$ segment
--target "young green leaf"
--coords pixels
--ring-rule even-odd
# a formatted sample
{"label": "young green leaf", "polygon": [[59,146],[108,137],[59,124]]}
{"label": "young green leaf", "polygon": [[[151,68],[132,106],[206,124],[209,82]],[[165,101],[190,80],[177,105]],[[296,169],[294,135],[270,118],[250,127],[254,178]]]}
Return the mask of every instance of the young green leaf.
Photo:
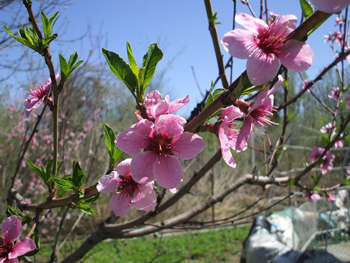
{"label": "young green leaf", "polygon": [[313,6],[311,4],[308,0],[300,0],[300,3],[301,7],[304,20],[305,20],[311,16],[314,12]]}
{"label": "young green leaf", "polygon": [[131,69],[135,75],[136,76],[138,76],[139,72],[139,70],[135,59],[132,52],[131,46],[128,41],[127,44],[127,53],[130,66]]}
{"label": "young green leaf", "polygon": [[163,53],[156,43],[153,43],[149,46],[147,54],[144,55],[142,66],[145,70],[144,74],[143,79],[139,79],[143,90],[141,91],[143,95],[144,90],[149,83],[153,76],[156,69],[156,67],[158,63],[162,58],[163,57]]}
{"label": "young green leaf", "polygon": [[135,91],[137,90],[138,86],[138,81],[137,77],[132,70],[128,64],[117,54],[111,51],[105,50],[107,49],[102,49],[102,52],[106,59],[109,66],[111,70],[128,88],[135,98]]}
{"label": "young green leaf", "polygon": [[28,159],[25,159],[26,164],[32,169],[45,184],[47,184],[48,179],[50,176],[51,175],[47,176],[45,167],[41,168],[38,167]]}
{"label": "young green leaf", "polygon": [[110,158],[110,167],[114,167],[117,162],[121,157],[123,154],[123,152],[115,146],[115,134],[112,128],[105,124],[103,124],[103,127],[105,135],[106,142]]}
{"label": "young green leaf", "polygon": [[73,184],[76,188],[76,189],[80,190],[82,187],[83,183],[84,183],[86,178],[86,174],[80,167],[78,162],[74,161],[73,162],[73,173],[72,180]]}
{"label": "young green leaf", "polygon": [[66,192],[67,191],[72,190],[74,189],[74,185],[73,184],[70,180],[57,178],[54,178],[53,181],[61,188]]}

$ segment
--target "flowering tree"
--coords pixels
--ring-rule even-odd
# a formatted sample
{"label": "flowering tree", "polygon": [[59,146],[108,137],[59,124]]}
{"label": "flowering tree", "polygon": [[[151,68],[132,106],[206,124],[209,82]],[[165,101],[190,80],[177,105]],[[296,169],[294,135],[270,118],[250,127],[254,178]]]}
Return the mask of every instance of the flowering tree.
{"label": "flowering tree", "polygon": [[[63,97],[82,62],[75,51],[67,60],[61,53],[59,59],[60,71],[55,70],[50,51],[50,43],[58,38],[53,29],[59,13],[49,16],[41,11],[41,29],[32,11],[32,1],[24,1],[32,26],[20,29],[16,36],[5,26],[7,33],[20,43],[43,56],[51,77],[45,84],[32,85],[24,109],[27,117],[37,110],[42,109],[22,151],[14,175],[9,179],[7,199],[9,219],[5,219],[0,254],[0,262],[10,262],[16,256],[26,257],[40,251],[39,235],[44,222],[49,220],[49,211],[65,207],[79,209],[88,214],[98,214],[92,205],[102,200],[101,195],[111,193],[109,205],[114,215],[104,220],[81,246],[61,262],[75,262],[83,257],[93,246],[107,238],[131,238],[149,234],[179,225],[186,227],[188,222],[245,185],[278,186],[292,185],[304,193],[310,202],[323,196],[328,200],[334,199],[332,194],[337,188],[350,183],[346,166],[341,167],[342,181],[324,186],[322,178],[333,169],[337,156],[331,152],[337,147],[342,149],[348,140],[350,97],[344,73],[344,60],[348,59],[350,52],[347,39],[347,12],[348,0],[326,1],[312,0],[314,7],[306,0],[300,1],[305,21],[298,25],[296,16],[288,14],[279,16],[266,10],[262,4],[260,17],[241,13],[234,14],[235,21],[245,27],[235,29],[225,34],[220,43],[216,29],[218,23],[209,0],[204,0],[223,88],[211,89],[207,97],[188,120],[174,113],[188,103],[189,97],[171,101],[168,94],[163,97],[160,91],[147,89],[156,71],[157,64],[163,58],[163,53],[156,43],[151,43],[140,67],[136,62],[131,46],[127,43],[128,63],[118,54],[109,50],[101,49],[111,72],[123,83],[132,99],[136,109],[134,123],[129,127],[116,133],[106,122],[103,127],[108,152],[101,162],[108,163],[107,172],[94,181],[89,180],[89,175],[75,159],[68,170],[63,162],[69,154],[77,149],[73,147],[61,154],[60,150],[68,139],[78,137],[77,132],[61,129],[63,117],[60,103],[64,103]],[[279,175],[278,170],[283,164],[283,155],[287,149],[287,130],[292,117],[287,110],[308,94],[329,114],[331,120],[318,127],[320,140],[318,145],[312,145],[312,154],[305,154],[305,165],[295,173]],[[265,168],[252,167],[216,193],[186,210],[159,220],[157,216],[170,209],[190,191],[222,157],[230,169],[237,168],[239,157],[249,150],[256,152],[263,152]],[[306,40],[318,26],[331,17],[333,13],[337,13],[337,24],[340,30],[328,36],[326,41],[332,43],[335,59],[314,80],[307,80],[300,74],[302,84],[296,94],[290,97],[290,74],[307,70],[313,62],[313,53]],[[49,111],[53,121],[49,125],[52,137],[40,138],[52,146],[50,154],[42,157],[41,166],[25,156],[29,145],[35,145],[38,124],[46,117],[44,111]],[[24,159],[28,170],[33,171],[36,177],[32,179],[32,184],[41,185],[40,194],[46,198],[33,203],[19,192],[18,172]],[[231,84],[228,79],[222,57],[221,46],[234,58],[247,59],[246,70]],[[193,174],[185,176],[184,165],[210,147],[214,137],[221,147]],[[335,103],[327,103],[314,89],[335,66],[337,75],[336,87],[328,87],[329,93],[327,97]],[[250,210],[245,208],[241,212],[216,221],[198,222],[200,226],[239,221],[241,213]],[[269,144],[268,150],[262,150],[249,143],[256,136],[264,137]],[[18,236],[21,223],[32,228],[27,237],[14,243]],[[143,212],[128,220],[115,223],[120,217],[126,216],[132,207]],[[50,261],[55,262],[58,256],[60,227],[56,237]],[[277,123],[280,127],[279,136],[272,142],[269,133],[277,129]],[[86,127],[80,133],[82,137],[93,127],[86,123]],[[57,222],[61,226],[69,215],[65,213]],[[284,97],[279,105],[274,102],[277,96]],[[249,1],[241,1],[245,5],[251,9]],[[278,114],[280,120],[278,124],[276,119]],[[12,221],[15,227],[9,226]]]}

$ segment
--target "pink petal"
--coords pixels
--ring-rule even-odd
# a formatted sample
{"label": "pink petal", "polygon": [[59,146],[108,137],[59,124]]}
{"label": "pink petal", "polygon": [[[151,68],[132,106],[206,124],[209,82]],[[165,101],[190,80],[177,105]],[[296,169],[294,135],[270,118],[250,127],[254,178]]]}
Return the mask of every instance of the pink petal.
{"label": "pink petal", "polygon": [[117,147],[124,152],[131,155],[134,155],[140,152],[140,150],[145,148],[151,144],[147,136],[153,131],[154,124],[148,120],[143,119],[139,121],[135,124],[131,126],[129,130],[123,132],[118,135],[115,142]]}
{"label": "pink petal", "polygon": [[244,29],[236,29],[234,30],[229,32],[224,35],[221,42],[222,43],[225,50],[234,57],[236,57],[242,59],[247,59],[252,52],[257,48],[257,44],[256,37],[254,33],[248,30]]}
{"label": "pink petal", "polygon": [[151,181],[154,179],[153,170],[153,165],[157,160],[157,156],[155,152],[151,151],[147,151],[145,152],[141,152],[135,156],[134,157],[131,162],[131,175],[134,180],[135,181],[141,183],[146,183]]}
{"label": "pink petal", "polygon": [[162,115],[157,118],[155,122],[155,125],[158,130],[160,130],[163,135],[172,135],[176,137],[181,135],[183,131],[182,123],[183,124],[187,123],[185,119],[179,116],[178,116],[170,114],[168,115]]}
{"label": "pink petal", "polygon": [[154,162],[153,168],[154,176],[160,186],[167,189],[175,188],[181,183],[181,179],[183,174],[183,170],[180,162],[177,157],[169,155],[165,156],[161,155],[163,156],[160,156],[158,162]]}
{"label": "pink petal", "polygon": [[18,217],[14,215],[11,216],[6,218],[1,225],[1,229],[2,235],[4,238],[6,242],[12,242],[16,240],[20,234],[21,230],[21,218]]}
{"label": "pink petal", "polygon": [[155,191],[154,193],[153,188],[153,183],[152,181],[152,186],[150,183],[146,185],[145,184],[142,190],[141,187],[143,185],[139,185],[140,187],[140,192],[141,190],[143,194],[143,198],[136,200],[132,200],[133,204],[136,209],[144,211],[148,211],[152,209],[156,206],[157,203]]}
{"label": "pink petal", "polygon": [[171,102],[170,101],[169,107],[168,114],[172,113],[178,110],[187,104],[190,100],[188,95],[184,98],[175,100]]}
{"label": "pink petal", "polygon": [[29,252],[34,250],[36,247],[36,246],[33,240],[27,237],[23,237],[18,241],[16,243],[12,250],[8,255],[9,260],[10,259],[13,259],[23,255]]}
{"label": "pink petal", "polygon": [[247,29],[251,31],[256,34],[259,34],[262,30],[267,29],[269,28],[267,24],[262,20],[257,18],[255,18],[247,14],[243,13],[238,13],[237,15],[236,13],[235,20],[236,22],[242,25]]}
{"label": "pink petal", "polygon": [[126,175],[130,174],[130,166],[132,159],[130,158],[128,158],[123,161],[119,163],[116,169],[117,173],[120,175]]}
{"label": "pink petal", "polygon": [[252,117],[248,116],[244,118],[245,119],[238,136],[235,150],[238,152],[246,150],[248,141],[249,141],[250,137],[254,127],[254,122]]}
{"label": "pink petal", "polygon": [[160,101],[159,103],[152,108],[152,116],[155,118],[160,117],[158,116],[166,114],[168,113],[169,105],[166,101]]}
{"label": "pink petal", "polygon": [[121,180],[120,181],[119,176],[117,172],[116,171],[112,171],[110,174],[102,176],[99,180],[97,185],[96,187],[98,191],[102,193],[106,193],[115,192]]}
{"label": "pink petal", "polygon": [[276,84],[269,90],[268,95],[271,95],[276,93],[279,89],[283,83],[283,77],[280,75],[278,75],[278,79]]}
{"label": "pink petal", "polygon": [[223,119],[226,115],[229,123],[230,122],[231,122],[237,118],[241,117],[243,114],[238,107],[232,105],[228,107],[223,111],[221,119]]}
{"label": "pink petal", "polygon": [[258,95],[256,100],[251,108],[250,108],[248,113],[247,116],[249,116],[251,112],[252,112],[261,105],[262,105],[269,91],[268,87],[266,87],[266,88],[260,91]]}
{"label": "pink petal", "polygon": [[277,73],[280,65],[279,61],[275,54],[272,53],[268,54],[264,53],[261,49],[256,49],[247,60],[247,74],[250,81],[253,85],[261,85],[273,79]]}
{"label": "pink petal", "polygon": [[205,143],[203,139],[199,135],[187,132],[184,132],[179,138],[172,146],[172,152],[178,157],[185,160],[190,160],[204,150],[205,146]]}
{"label": "pink petal", "polygon": [[17,258],[11,259],[6,258],[2,258],[1,260],[0,258],[0,263],[19,263],[19,260]]}
{"label": "pink petal", "polygon": [[329,13],[337,13],[341,11],[343,9],[350,4],[350,0],[311,0],[311,3],[314,4],[317,9],[324,12]]}
{"label": "pink petal", "polygon": [[313,62],[313,52],[309,45],[297,40],[291,39],[286,42],[279,50],[280,53],[278,55],[280,60],[283,65],[289,69],[297,72],[306,71],[310,67]]}
{"label": "pink petal", "polygon": [[220,140],[221,146],[221,150],[222,156],[224,160],[227,164],[233,168],[236,168],[236,164],[231,152],[230,147],[225,143]]}
{"label": "pink petal", "polygon": [[131,202],[130,204],[131,199],[130,195],[129,195],[125,192],[120,192],[122,193],[113,194],[113,195],[110,200],[110,207],[113,212],[114,210],[115,215],[118,216],[124,216],[129,210],[131,206]]}
{"label": "pink petal", "polygon": [[[280,38],[284,38],[287,36],[296,28],[297,18],[295,15],[283,15],[285,16],[281,16],[271,27],[271,32],[269,33],[275,33],[276,36],[277,34]],[[280,33],[283,32],[283,34]]]}

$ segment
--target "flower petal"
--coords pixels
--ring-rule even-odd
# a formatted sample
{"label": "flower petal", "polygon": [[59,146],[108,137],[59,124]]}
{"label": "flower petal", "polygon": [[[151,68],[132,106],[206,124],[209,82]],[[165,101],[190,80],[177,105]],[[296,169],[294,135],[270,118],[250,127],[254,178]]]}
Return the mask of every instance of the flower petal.
{"label": "flower petal", "polygon": [[132,159],[130,158],[128,158],[123,161],[119,163],[116,169],[116,170],[119,175],[125,175],[123,176],[130,174],[130,166]]}
{"label": "flower petal", "polygon": [[36,246],[33,240],[27,237],[23,237],[18,241],[16,243],[12,250],[8,255],[9,260],[10,259],[13,259],[23,255],[29,252],[34,250],[36,247]]}
{"label": "flower petal", "polygon": [[235,150],[238,152],[246,150],[248,141],[249,141],[250,137],[254,127],[254,122],[252,117],[248,116],[246,116],[243,124],[241,128],[240,132],[238,136],[236,145]]}
{"label": "flower petal", "polygon": [[98,181],[98,183],[96,187],[99,192],[102,193],[108,193],[116,191],[121,180],[120,181],[119,176],[117,172],[116,171],[112,171],[111,173],[107,175],[103,175]]}
{"label": "flower petal", "polygon": [[16,240],[20,234],[21,230],[21,218],[18,217],[14,215],[11,216],[6,218],[1,225],[1,229],[2,235],[4,238],[6,242],[12,242]]}
{"label": "flower petal", "polygon": [[240,59],[247,59],[249,56],[257,47],[256,37],[254,33],[248,30],[244,29],[235,29],[225,34],[222,39],[221,43],[222,43],[225,50],[234,57],[236,57]]}
{"label": "flower petal", "polygon": [[278,55],[281,62],[284,66],[291,70],[298,72],[305,71],[310,67],[313,62],[313,52],[309,45],[297,40],[291,39],[286,42],[279,50],[279,54]]}
{"label": "flower petal", "polygon": [[280,64],[278,59],[276,55],[272,53],[266,54],[261,49],[256,49],[247,60],[247,74],[250,81],[253,85],[261,85],[269,81],[274,78],[278,71]]}
{"label": "flower petal", "polygon": [[235,21],[254,33],[257,34],[263,30],[269,28],[265,21],[261,20],[262,19],[255,18],[245,13],[237,13],[235,17]]}
{"label": "flower petal", "polygon": [[154,193],[153,188],[153,182],[150,183],[146,185],[139,185],[139,188],[140,190],[143,194],[143,198],[136,200],[132,200],[133,204],[136,209],[144,211],[148,211],[152,209],[156,206],[157,203],[155,191]]}
{"label": "flower petal", "polygon": [[143,119],[139,121],[130,127],[129,130],[123,132],[118,135],[115,142],[117,147],[124,152],[131,155],[135,155],[140,152],[140,150],[145,148],[150,145],[150,140],[149,142],[148,136],[153,130],[154,124],[148,120]]}
{"label": "flower petal", "polygon": [[180,162],[177,157],[169,155],[164,156],[163,154],[161,157],[160,155],[158,162],[154,162],[153,168],[154,176],[160,186],[167,189],[175,188],[181,183],[181,179],[183,174],[183,170]]}
{"label": "flower petal", "polygon": [[170,102],[168,111],[167,113],[169,114],[174,112],[178,110],[187,104],[190,100],[188,95],[184,98],[175,100],[171,102]]}
{"label": "flower petal", "polygon": [[139,183],[146,183],[151,181],[154,179],[153,170],[153,165],[157,160],[157,156],[155,152],[151,151],[147,151],[145,152],[141,152],[138,154],[132,159],[130,168],[131,170],[131,175],[134,180],[135,181]]}
{"label": "flower petal", "polygon": [[168,135],[172,135],[176,137],[181,135],[183,133],[183,129],[182,124],[183,124],[187,123],[185,119],[179,116],[178,116],[170,114],[168,115],[162,115],[157,118],[155,122],[155,125],[157,129],[161,131],[162,134],[166,136]]}
{"label": "flower petal", "polygon": [[238,107],[232,105],[228,107],[223,111],[221,118],[222,119],[226,116],[228,121],[231,122],[237,118],[241,117],[243,114]]}
{"label": "flower petal", "polygon": [[276,34],[274,35],[281,37],[279,38],[284,38],[288,36],[296,27],[297,21],[297,17],[294,15],[286,15],[282,16],[278,19],[276,21],[272,26],[271,24],[271,29],[270,34]]}
{"label": "flower petal", "polygon": [[199,135],[188,132],[184,132],[179,138],[172,146],[172,151],[176,156],[185,160],[190,160],[204,150],[205,146],[205,143],[203,139]]}
{"label": "flower petal", "polygon": [[110,200],[110,207],[113,212],[114,210],[115,215],[118,216],[124,216],[129,210],[131,206],[131,198],[129,194],[125,192],[120,192],[122,193],[113,194]]}
{"label": "flower petal", "polygon": [[347,6],[350,5],[350,0],[311,0],[311,3],[314,4],[317,9],[324,12],[329,13],[337,13],[339,12]]}

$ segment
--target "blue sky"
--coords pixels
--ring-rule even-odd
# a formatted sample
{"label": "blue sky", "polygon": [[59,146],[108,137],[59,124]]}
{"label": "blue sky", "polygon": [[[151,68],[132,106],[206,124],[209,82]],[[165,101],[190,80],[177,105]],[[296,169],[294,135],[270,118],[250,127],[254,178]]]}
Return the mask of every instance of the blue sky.
{"label": "blue sky", "polygon": [[[164,69],[172,62],[167,70],[166,82],[162,90],[170,94],[171,99],[184,97],[189,93],[191,101],[185,110],[191,110],[200,99],[200,94],[193,76],[192,67],[195,71],[197,79],[202,90],[209,89],[211,81],[216,79],[218,72],[213,46],[209,32],[204,3],[202,0],[167,0],[127,0],[83,1],[72,0],[70,4],[60,10],[61,14],[56,26],[61,40],[75,39],[84,33],[89,25],[91,29],[92,35],[99,35],[102,45],[96,48],[96,52],[101,52],[101,47],[114,51],[126,59],[126,40],[131,44],[136,59],[140,64],[144,54],[147,50],[148,45],[153,42],[159,42],[159,46],[164,52],[163,60],[159,63],[159,67]],[[315,76],[322,68],[329,64],[332,59],[332,53],[329,45],[323,43],[323,36],[334,30],[334,15],[310,37],[308,42],[314,52],[314,63],[307,73],[311,77]],[[231,0],[212,0],[213,10],[218,13],[218,33],[220,38],[232,28],[232,17],[233,9]],[[301,11],[299,5],[299,0],[268,0],[269,10],[281,15],[294,14],[300,17]],[[77,42],[75,46],[70,43],[52,45],[51,50],[57,49],[67,57],[74,51],[78,51],[80,59],[86,59],[91,49],[91,42],[88,38],[81,42]],[[245,61],[235,59],[234,79],[245,70]],[[238,12],[250,13],[248,8],[237,0]],[[225,63],[230,56],[222,49]],[[254,10],[259,13],[257,4],[253,4]]]}

